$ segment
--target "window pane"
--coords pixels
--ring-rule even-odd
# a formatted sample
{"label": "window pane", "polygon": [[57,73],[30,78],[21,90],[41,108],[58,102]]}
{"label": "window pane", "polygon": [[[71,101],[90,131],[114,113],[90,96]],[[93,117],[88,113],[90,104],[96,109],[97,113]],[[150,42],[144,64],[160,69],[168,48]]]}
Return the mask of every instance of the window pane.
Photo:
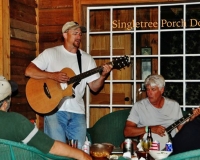
{"label": "window pane", "polygon": [[186,57],[186,79],[188,80],[192,80],[192,79],[196,80],[200,80],[200,74],[199,70],[200,66],[200,57],[194,56],[196,57]]}
{"label": "window pane", "polygon": [[[114,57],[112,61],[114,61],[115,61],[113,68],[112,70],[113,80],[128,80],[132,79],[133,75],[133,65],[130,65],[129,62],[129,57],[121,56],[119,57]],[[108,79],[110,77],[109,75]],[[115,60],[117,60],[116,62]]]}
{"label": "window pane", "polygon": [[187,5],[186,8],[186,20],[187,28],[199,28],[200,26],[200,4],[197,4],[193,5]]}
{"label": "window pane", "polygon": [[129,33],[125,33],[127,34],[113,34],[112,39],[113,45],[112,47],[113,51],[113,55],[119,56],[120,54],[120,56],[123,55],[131,55],[133,52],[133,45],[134,47],[133,42],[134,44],[133,39],[133,34]]}
{"label": "window pane", "polygon": [[90,32],[95,32],[99,31],[97,32],[104,31],[110,31],[110,10],[104,9],[106,10],[91,10],[90,13]]}
{"label": "window pane", "polygon": [[138,7],[136,10],[136,23],[135,25],[137,30],[153,30],[158,29],[158,7]]}
{"label": "window pane", "polygon": [[186,31],[186,54],[199,54],[200,52],[200,40],[199,42],[200,36],[200,31],[194,30],[196,31]]}
{"label": "window pane", "polygon": [[163,75],[166,80],[169,79],[179,80],[183,79],[183,58],[181,57],[162,57],[161,60],[161,75]]}
{"label": "window pane", "polygon": [[181,31],[177,32],[162,32],[161,35],[161,49],[160,53],[161,55],[168,54],[166,55],[173,54],[183,54],[183,32]]}
{"label": "window pane", "polygon": [[178,29],[183,28],[184,24],[183,15],[183,6],[165,6],[161,7],[161,29]]}
{"label": "window pane", "polygon": [[132,83],[113,83],[113,94],[112,92],[113,99],[112,97],[113,104],[125,104],[129,105],[132,104],[132,97],[133,89],[132,91],[133,86]]}
{"label": "window pane", "polygon": [[142,48],[146,48],[144,47],[148,48],[151,47],[151,52],[147,52],[151,54],[147,54],[149,55],[157,55],[158,53],[158,34],[156,33],[151,32],[149,33],[137,33],[136,36],[136,41],[137,39],[136,44],[137,44],[136,47],[136,54],[139,55],[146,55],[142,52]]}
{"label": "window pane", "polygon": [[112,92],[110,92],[110,85],[109,83],[105,83],[104,86],[104,88],[97,94],[98,93],[93,93],[91,90],[90,95],[90,104],[110,104],[110,94],[112,94]]}
{"label": "window pane", "polygon": [[183,83],[173,83],[167,82],[165,87],[165,91],[163,95],[166,97],[176,100],[180,105],[183,105]]}
{"label": "window pane", "polygon": [[90,54],[93,56],[109,56],[110,54],[110,35],[108,34],[100,34],[96,35],[90,35]]}
{"label": "window pane", "polygon": [[125,8],[121,9],[113,9],[113,16],[112,27],[113,31],[126,31],[133,30],[134,26],[134,9],[132,8],[128,8],[124,9]]}
{"label": "window pane", "polygon": [[150,58],[152,57],[147,58],[145,57],[143,58],[140,57],[136,59],[136,79],[139,80],[145,80],[148,75],[153,74],[158,74],[158,66],[157,64],[158,58]]}
{"label": "window pane", "polygon": [[200,83],[196,83],[192,82],[190,83],[188,82],[186,86],[186,105],[199,105],[200,103],[200,98],[199,100],[200,94]]}

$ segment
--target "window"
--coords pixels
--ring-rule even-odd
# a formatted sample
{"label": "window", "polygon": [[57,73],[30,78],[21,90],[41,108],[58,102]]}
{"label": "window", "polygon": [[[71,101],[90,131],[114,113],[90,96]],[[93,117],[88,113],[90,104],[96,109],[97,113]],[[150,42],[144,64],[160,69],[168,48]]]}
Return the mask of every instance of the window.
{"label": "window", "polygon": [[87,88],[86,96],[87,116],[87,122],[89,127],[90,115],[93,114],[92,109],[100,109],[99,116],[104,112],[102,109],[106,108],[111,112],[116,109],[126,108],[130,108],[134,102],[138,101],[146,96],[143,85],[145,72],[156,74],[162,74],[166,80],[166,84],[164,96],[178,101],[183,110],[199,106],[200,88],[200,43],[200,2],[190,3],[156,4],[152,5],[112,6],[87,7],[87,53],[91,54],[99,65],[106,62],[113,61],[114,58],[126,55],[130,56],[132,65],[120,71],[114,69],[106,82],[104,88],[99,94],[95,95],[89,92],[89,88]]}

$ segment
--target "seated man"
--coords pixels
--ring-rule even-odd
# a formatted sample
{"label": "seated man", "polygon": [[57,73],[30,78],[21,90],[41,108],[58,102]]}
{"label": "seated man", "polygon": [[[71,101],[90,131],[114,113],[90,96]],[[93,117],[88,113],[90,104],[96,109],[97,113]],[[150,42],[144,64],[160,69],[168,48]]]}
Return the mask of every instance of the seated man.
{"label": "seated man", "polygon": [[[81,160],[92,160],[92,158],[87,154],[81,150],[72,147],[62,142],[58,141],[52,139],[42,132],[38,130],[36,126],[29,121],[28,119],[21,115],[17,113],[11,112],[7,112],[10,106],[11,99],[11,86],[9,82],[2,76],[0,76],[0,128],[4,128],[5,129],[0,132],[0,138],[3,139],[19,142],[35,147],[45,153],[50,153],[55,155],[64,156]],[[14,84],[12,88],[16,88]]]}
{"label": "seated man", "polygon": [[[142,136],[148,131],[148,127],[150,127],[153,134],[157,135],[161,138],[166,137],[166,134],[165,129],[172,124],[181,118],[183,117],[182,112],[180,107],[178,103],[175,101],[171,99],[167,98],[161,95],[164,93],[165,81],[162,75],[149,75],[145,80],[145,85],[146,89],[147,97],[135,103],[132,108],[129,115],[124,129],[124,133],[125,137],[131,137]],[[177,130],[173,129],[170,136],[173,137],[176,133],[176,131]],[[183,125],[184,124],[180,124],[177,128],[179,131]],[[194,118],[195,114],[192,118]],[[159,139],[155,139],[153,140],[157,140]]]}

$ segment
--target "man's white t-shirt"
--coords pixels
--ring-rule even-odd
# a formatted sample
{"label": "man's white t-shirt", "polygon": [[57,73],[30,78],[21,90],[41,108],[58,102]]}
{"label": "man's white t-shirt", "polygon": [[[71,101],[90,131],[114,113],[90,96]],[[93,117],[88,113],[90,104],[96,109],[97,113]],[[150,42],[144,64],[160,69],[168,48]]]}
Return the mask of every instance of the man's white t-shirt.
{"label": "man's white t-shirt", "polygon": [[[55,72],[60,71],[64,68],[70,68],[76,74],[73,76],[81,74],[80,73],[79,67],[78,65],[77,54],[72,53],[66,50],[63,45],[62,45],[51,48],[49,48],[45,50],[37,57],[32,61],[36,66],[42,70],[44,70],[50,72]],[[85,108],[83,98],[82,98],[85,92],[85,88],[87,84],[99,78],[99,73],[96,73],[83,79],[81,81],[75,88],[75,98],[70,98],[66,100],[65,101],[59,109],[59,111],[65,111],[82,114],[85,114]],[[81,50],[80,51],[81,55],[82,69],[82,73],[83,73],[96,67],[96,64],[94,60],[90,55],[85,52]],[[49,104],[45,104],[43,105],[47,105]]]}
{"label": "man's white t-shirt", "polygon": [[[150,102],[148,98],[146,98],[135,103],[132,108],[129,115],[127,120],[128,120],[135,123],[139,127],[149,126],[153,126],[160,125],[166,128],[171,125],[178,120],[183,117],[181,109],[178,103],[175,101],[171,99],[164,97],[164,103],[162,108],[157,108],[153,106]],[[176,132],[174,129],[171,134],[173,138],[173,136],[177,133]]]}

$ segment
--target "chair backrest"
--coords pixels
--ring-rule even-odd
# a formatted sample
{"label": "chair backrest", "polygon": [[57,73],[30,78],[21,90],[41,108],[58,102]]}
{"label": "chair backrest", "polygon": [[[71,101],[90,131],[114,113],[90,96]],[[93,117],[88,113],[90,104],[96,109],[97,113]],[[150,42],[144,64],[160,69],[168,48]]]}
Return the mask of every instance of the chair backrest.
{"label": "chair backrest", "polygon": [[50,154],[45,154],[37,149],[33,147],[23,144],[24,143],[15,142],[3,139],[0,139],[0,159],[3,160],[73,160],[75,159],[59,156],[58,156]]}
{"label": "chair backrest", "polygon": [[172,155],[165,159],[163,160],[200,160],[200,149],[196,149],[198,150],[193,150],[181,153],[174,155]]}
{"label": "chair backrest", "polygon": [[110,143],[114,145],[116,147],[120,147],[121,143],[123,142],[125,138],[123,132],[128,115],[129,115],[130,109],[127,109],[123,110],[119,110],[108,114],[102,117],[95,123],[93,127],[87,129],[87,133],[91,139],[91,142],[94,143]]}

